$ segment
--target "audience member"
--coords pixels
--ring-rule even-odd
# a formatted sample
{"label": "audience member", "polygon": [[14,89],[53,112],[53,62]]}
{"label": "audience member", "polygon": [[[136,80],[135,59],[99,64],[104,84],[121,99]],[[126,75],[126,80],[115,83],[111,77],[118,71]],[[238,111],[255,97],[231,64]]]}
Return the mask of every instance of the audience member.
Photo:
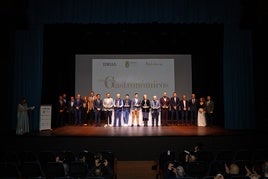
{"label": "audience member", "polygon": [[180,165],[176,167],[176,178],[179,178],[187,176],[186,175],[185,171],[183,166]]}
{"label": "audience member", "polygon": [[226,163],[225,166],[226,179],[227,178],[229,178],[230,179],[235,176],[239,176],[240,174],[240,169],[238,165],[234,163],[231,163],[229,167]]}
{"label": "audience member", "polygon": [[97,153],[95,156],[95,166],[93,167],[91,173],[90,171],[90,176],[93,176],[102,177],[106,179],[112,179],[114,177],[114,173],[113,169],[110,165],[109,161],[105,158],[104,159],[101,153]]}
{"label": "audience member", "polygon": [[217,173],[214,177],[214,179],[224,179],[224,175],[220,174],[222,173]]}
{"label": "audience member", "polygon": [[162,178],[167,179],[176,179],[185,177],[188,175],[186,175],[184,167],[181,165],[175,165],[173,161],[169,161],[171,162],[168,162],[166,170],[164,172],[164,177]]}
{"label": "audience member", "polygon": [[265,161],[262,165],[263,176],[260,178],[265,179],[263,178],[267,179],[268,177],[268,161]]}
{"label": "audience member", "polygon": [[251,171],[247,166],[245,166],[246,174],[246,176],[250,178],[251,179],[258,179],[262,176],[259,174],[254,170]]}
{"label": "audience member", "polygon": [[60,152],[57,156],[56,154],[56,158],[55,161],[63,164],[64,169],[65,173],[65,176],[68,176],[69,172],[69,165],[65,160],[65,156],[63,152]]}
{"label": "audience member", "polygon": [[167,165],[166,171],[165,169],[164,172],[164,177],[162,178],[167,179],[176,179],[176,168],[174,166],[173,162],[169,162]]}

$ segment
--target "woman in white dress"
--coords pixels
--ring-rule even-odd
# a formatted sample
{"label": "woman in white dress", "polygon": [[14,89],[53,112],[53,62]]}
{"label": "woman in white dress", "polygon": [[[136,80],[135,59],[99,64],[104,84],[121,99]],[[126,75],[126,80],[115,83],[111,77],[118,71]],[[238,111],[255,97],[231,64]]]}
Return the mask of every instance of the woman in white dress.
{"label": "woman in white dress", "polygon": [[206,123],[205,110],[206,112],[205,105],[205,98],[201,97],[199,101],[198,108],[198,113],[197,126],[201,126],[205,127],[207,125]]}
{"label": "woman in white dress", "polygon": [[27,104],[25,97],[24,99],[23,97],[18,105],[17,112],[17,121],[16,134],[18,135],[22,135],[26,133],[29,133],[29,119],[28,112],[29,110],[33,110],[35,108],[33,107],[28,107]]}

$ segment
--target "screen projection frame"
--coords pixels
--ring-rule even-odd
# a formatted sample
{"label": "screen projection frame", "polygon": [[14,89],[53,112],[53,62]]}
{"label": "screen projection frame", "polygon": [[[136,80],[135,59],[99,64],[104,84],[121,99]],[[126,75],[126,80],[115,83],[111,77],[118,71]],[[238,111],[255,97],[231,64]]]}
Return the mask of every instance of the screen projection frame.
{"label": "screen projection frame", "polygon": [[[168,96],[171,97],[174,90],[177,92],[178,97],[181,97],[184,93],[188,97],[190,97],[192,90],[192,58],[191,54],[178,54],[160,55],[150,54],[152,55],[146,54],[126,54],[122,55],[114,54],[108,54],[104,55],[96,54],[75,54],[75,94],[79,93],[83,96],[88,96],[91,90],[96,93],[100,93],[94,89],[92,85],[93,79],[92,81],[93,71],[93,59],[109,59],[116,60],[114,59],[122,60],[120,59],[131,60],[135,59],[144,60],[156,59],[164,61],[164,59],[174,59],[174,66],[172,70],[174,71],[174,89],[167,90],[160,91],[156,94],[152,94],[148,91],[142,92],[148,94],[149,99],[151,99],[153,95],[157,95],[159,99],[165,91],[167,91]],[[134,96],[134,92],[129,91],[129,94],[131,98]],[[152,71],[152,73],[156,75],[161,75],[156,71]],[[125,95],[125,92],[121,93],[120,91],[117,92],[122,94],[121,95],[122,99]],[[112,92],[110,96],[114,97],[116,92]],[[105,94],[101,93],[101,97],[104,98]],[[140,95],[141,98],[143,94],[141,94],[137,91]],[[105,71],[102,72],[105,73]]]}

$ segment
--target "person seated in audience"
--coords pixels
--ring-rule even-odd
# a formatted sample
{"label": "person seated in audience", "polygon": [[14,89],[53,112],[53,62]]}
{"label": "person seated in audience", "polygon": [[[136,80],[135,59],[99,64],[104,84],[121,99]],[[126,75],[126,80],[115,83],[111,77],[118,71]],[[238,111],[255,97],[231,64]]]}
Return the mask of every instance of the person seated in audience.
{"label": "person seated in audience", "polygon": [[268,161],[265,161],[262,165],[263,176],[261,176],[261,179],[268,179]]}
{"label": "person seated in audience", "polygon": [[261,177],[261,175],[259,175],[253,168],[252,172],[247,166],[245,166],[246,174],[246,176],[252,179],[257,179]]}
{"label": "person seated in audience", "polygon": [[114,175],[114,172],[111,166],[110,165],[110,164],[107,159],[104,159],[103,165],[101,171],[102,169],[102,177],[104,177],[106,179],[112,179]]}
{"label": "person seated in audience", "polygon": [[176,167],[176,178],[179,178],[187,176],[186,175],[185,171],[183,166],[180,165]]}
{"label": "person seated in audience", "polygon": [[169,162],[167,166],[166,170],[164,170],[164,179],[176,179],[176,168],[174,167],[174,163],[173,162]]}
{"label": "person seated in audience", "polygon": [[93,165],[91,160],[88,155],[88,151],[85,150],[85,151],[79,153],[78,157],[78,161],[82,162],[86,167],[88,172],[91,170],[92,166]]}
{"label": "person seated in audience", "polygon": [[100,176],[106,179],[112,179],[114,175],[114,172],[107,159],[103,158],[104,157],[100,154],[102,153],[97,153],[95,156],[95,166],[93,166],[91,173],[90,171],[90,176]]}
{"label": "person seated in audience", "polygon": [[198,160],[201,149],[202,151],[202,146],[204,146],[200,143],[196,143],[198,144],[195,144],[193,150],[189,152],[190,151],[185,151],[187,155],[185,157],[185,162],[188,163]]}
{"label": "person seated in audience", "polygon": [[194,154],[190,153],[189,154],[185,156],[185,161],[186,163],[190,163],[196,161],[197,159],[197,158]]}
{"label": "person seated in audience", "polygon": [[164,174],[164,179],[175,179],[179,178],[186,177],[186,174],[183,166],[181,165],[175,166],[173,162],[169,162],[167,166],[167,168]]}
{"label": "person seated in audience", "polygon": [[262,165],[262,172],[261,174],[256,172],[253,167],[252,172],[246,165],[245,167],[247,174],[246,172],[246,176],[247,176],[251,179],[268,179],[268,161],[265,161]]}
{"label": "person seated in audience", "polygon": [[228,178],[230,179],[234,176],[239,176],[240,174],[240,170],[239,166],[235,163],[231,163],[230,166],[227,166],[227,164],[225,164],[225,169],[226,177],[224,178]]}
{"label": "person seated in audience", "polygon": [[64,169],[66,177],[67,175],[68,177],[69,169],[69,165],[65,162],[65,158],[64,154],[61,153],[56,156],[56,160],[55,161],[63,164]]}
{"label": "person seated in audience", "polygon": [[220,173],[218,173],[212,178],[217,179],[224,179],[224,175]]}

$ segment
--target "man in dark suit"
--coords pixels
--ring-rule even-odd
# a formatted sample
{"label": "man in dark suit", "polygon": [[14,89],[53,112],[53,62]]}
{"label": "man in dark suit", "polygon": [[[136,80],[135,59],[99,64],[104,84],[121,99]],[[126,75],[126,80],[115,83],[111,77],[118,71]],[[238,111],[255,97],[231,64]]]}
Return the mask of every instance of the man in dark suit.
{"label": "man in dark suit", "polygon": [[190,120],[190,124],[193,125],[197,125],[197,116],[198,112],[197,109],[198,99],[196,99],[196,97],[195,93],[192,93],[191,95],[191,99],[189,99],[189,104]]}
{"label": "man in dark suit", "polygon": [[99,126],[100,128],[101,117],[101,113],[103,106],[103,101],[100,99],[101,95],[99,94],[97,94],[95,99],[93,103],[94,105],[95,122],[96,127]]}
{"label": "man in dark suit", "polygon": [[179,107],[180,107],[179,105],[180,101],[179,97],[178,97],[176,92],[173,92],[173,96],[169,99],[171,99],[170,105],[171,103],[171,120],[173,121],[175,117],[176,124],[178,125],[179,123]]}
{"label": "man in dark suit", "polygon": [[185,125],[188,123],[188,117],[189,101],[187,100],[187,96],[184,94],[183,93],[182,98],[180,102],[181,116],[181,118],[182,124]]}
{"label": "man in dark suit", "polygon": [[166,126],[168,126],[169,109],[170,107],[170,99],[167,95],[167,92],[164,92],[162,97],[160,98],[161,112],[161,125]]}

